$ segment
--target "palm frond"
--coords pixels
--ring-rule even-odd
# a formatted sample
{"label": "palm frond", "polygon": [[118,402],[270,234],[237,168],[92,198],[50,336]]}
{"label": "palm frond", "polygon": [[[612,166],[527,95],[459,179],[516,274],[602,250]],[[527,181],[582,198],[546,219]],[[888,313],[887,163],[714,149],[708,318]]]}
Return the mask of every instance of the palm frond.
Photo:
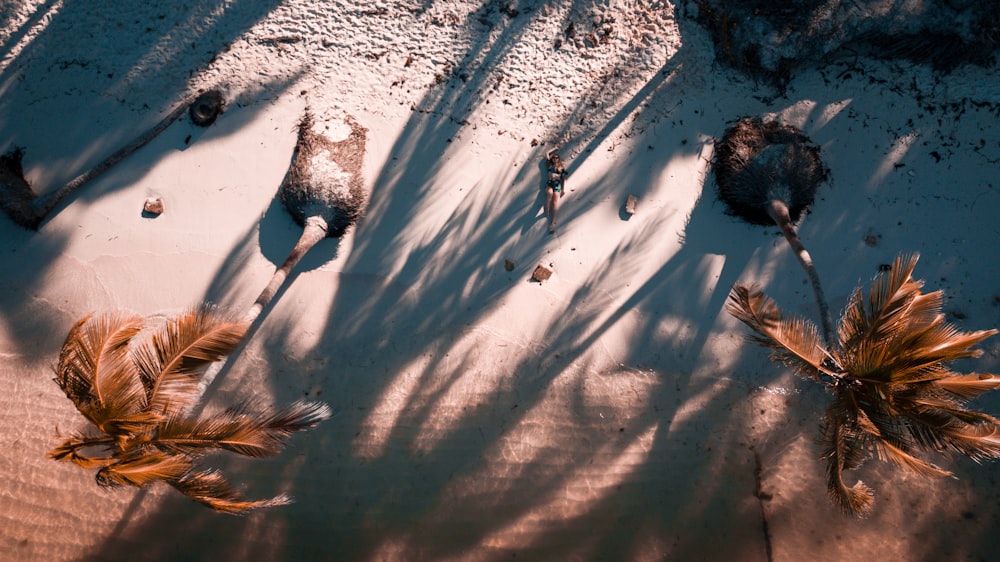
{"label": "palm frond", "polygon": [[935,381],[936,385],[952,396],[963,401],[970,400],[996,388],[1000,387],[1000,377],[988,373],[958,374],[949,372]]}
{"label": "palm frond", "polygon": [[263,457],[275,455],[280,451],[293,432],[313,427],[331,416],[330,408],[324,403],[300,401],[273,411],[266,411],[253,402],[234,407],[202,420],[194,421],[181,418],[172,419],[162,427],[157,437],[156,445],[164,450],[194,456],[202,455],[213,449],[223,449],[251,457]]}
{"label": "palm frond", "polygon": [[943,452],[956,452],[977,461],[993,458],[1000,458],[1000,442],[996,439],[1000,430],[1000,420],[986,414],[965,409],[953,400],[940,394],[922,393],[898,401],[900,406],[900,417],[909,432],[908,441],[926,450],[933,450]]}
{"label": "palm frond", "polygon": [[181,477],[192,469],[192,462],[189,458],[179,455],[168,455],[158,451],[151,450],[139,455],[126,458],[105,467],[98,471],[96,478],[99,485],[106,487],[115,487],[129,485],[139,487],[158,481],[172,481]]}
{"label": "palm frond", "polygon": [[731,290],[726,306],[728,312],[756,332],[759,336],[751,336],[752,340],[772,350],[772,359],[793,369],[796,374],[818,380],[820,372],[826,372],[822,364],[826,356],[823,345],[815,325],[798,317],[785,317],[772,300],[755,288],[737,284]]}
{"label": "palm frond", "polygon": [[905,301],[922,287],[922,281],[912,279],[912,274],[919,259],[919,254],[901,254],[895,258],[888,271],[875,277],[870,285],[868,300],[868,318],[876,320],[872,326],[877,327],[884,323],[879,321],[888,321],[894,318],[892,312],[898,309]]}
{"label": "palm frond", "polygon": [[293,403],[275,410],[264,418],[264,424],[273,431],[289,435],[294,432],[314,427],[332,416],[332,412],[327,404],[319,402],[297,401]]}
{"label": "palm frond", "polygon": [[48,456],[55,460],[74,463],[86,469],[99,468],[118,461],[112,457],[93,457],[83,455],[78,451],[92,447],[105,447],[110,448],[114,443],[115,439],[106,435],[98,436],[75,435],[64,440],[63,443],[48,452]]}
{"label": "palm frond", "polygon": [[950,428],[946,432],[948,446],[953,450],[978,463],[988,460],[1000,458],[1000,443],[996,426],[988,424],[969,424],[971,425]]}
{"label": "palm frond", "polygon": [[[146,335],[142,319],[121,312],[83,318],[73,326],[60,353],[55,380],[82,413],[104,433],[99,436],[73,435],[49,452],[51,458],[80,465],[85,468],[97,468],[96,481],[103,487],[131,486],[140,487],[159,481],[167,482],[194,499],[217,510],[232,514],[291,502],[284,494],[267,500],[245,501],[217,471],[194,472],[194,460],[212,450],[228,450],[256,458],[277,454],[293,432],[313,427],[332,415],[327,404],[300,401],[279,409],[262,408],[257,402],[248,402],[203,420],[188,419],[189,407],[198,396],[197,383],[207,365],[233,352],[245,334],[247,324],[228,320],[206,307],[172,319]],[[85,449],[101,447],[105,456],[90,456]]]}
{"label": "palm frond", "polygon": [[891,371],[891,377],[894,382],[905,383],[926,380],[929,373],[935,379],[935,371],[928,369],[942,364],[965,358],[981,357],[982,351],[973,347],[998,332],[994,329],[965,333],[950,325],[944,323],[942,318],[933,324],[913,333],[903,335],[895,345],[886,345],[894,352],[886,362]]}
{"label": "palm frond", "polygon": [[253,509],[284,505],[291,503],[291,499],[284,494],[265,500],[245,500],[217,470],[189,473],[169,483],[182,493],[195,500],[215,510],[226,513],[238,515]]}
{"label": "palm frond", "polygon": [[1000,386],[1000,378],[988,373],[961,375],[950,370],[945,364],[958,359],[978,357],[982,352],[974,347],[996,333],[997,329],[964,332],[947,323],[942,312],[943,292],[921,293],[923,282],[912,278],[918,256],[904,255],[897,257],[888,272],[873,279],[867,297],[860,289],[854,290],[838,329],[839,348],[830,350],[827,362],[818,355],[809,355],[802,343],[815,340],[815,327],[802,339],[786,334],[805,329],[803,324],[788,324],[772,302],[753,291],[737,286],[730,294],[727,310],[756,332],[755,340],[775,350],[774,358],[814,377],[830,373],[834,398],[827,411],[821,429],[824,450],[822,458],[827,461],[828,490],[833,500],[848,514],[861,517],[871,510],[875,493],[860,481],[851,488],[844,483],[844,472],[854,470],[874,454],[879,459],[923,476],[950,476],[949,472],[915,455],[920,451],[963,455],[975,461],[1000,458],[1000,419],[966,408],[967,401]]}
{"label": "palm frond", "polygon": [[869,514],[874,503],[874,493],[872,489],[859,480],[852,486],[848,487],[844,481],[844,471],[858,468],[868,455],[861,443],[865,439],[859,439],[859,435],[864,433],[851,421],[849,412],[835,400],[824,420],[823,437],[826,447],[823,456],[827,461],[827,486],[830,497],[843,512],[854,517],[863,517]]}
{"label": "palm frond", "polygon": [[143,327],[142,319],[132,314],[117,312],[91,317],[84,317],[73,326],[64,342],[56,369],[56,382],[81,413],[94,424],[106,432],[105,423],[108,419],[122,418],[141,410],[145,404],[145,393],[136,375],[129,351],[129,342]]}
{"label": "palm frond", "polygon": [[876,423],[859,404],[854,412],[856,425],[861,431],[877,439],[882,439],[885,432],[884,429],[884,423]]}
{"label": "palm frond", "polygon": [[868,516],[871,512],[874,502],[875,495],[873,490],[859,479],[853,486],[848,487],[843,481],[841,471],[834,471],[834,465],[830,464],[828,468],[828,493],[836,505],[846,514],[856,518],[862,518]]}
{"label": "palm frond", "polygon": [[840,324],[841,365],[854,379],[875,383],[912,383],[933,380],[941,376],[941,364],[959,359],[977,357],[982,353],[972,347],[995,334],[995,329],[965,333],[946,323],[941,310],[943,299],[941,290],[926,294],[921,293],[922,282],[911,278],[917,261],[917,255],[903,255],[895,259],[889,273],[877,276],[872,282],[867,300],[858,289],[853,295]]}
{"label": "palm frond", "polygon": [[911,280],[911,274],[918,260],[918,255],[902,255],[895,259],[888,273],[878,275],[871,283],[868,298],[865,299],[860,289],[855,290],[843,315],[838,332],[841,345],[844,349],[851,349],[868,342],[875,342],[889,338],[896,334],[901,328],[908,306],[921,287],[921,283]]}
{"label": "palm frond", "polygon": [[198,382],[205,368],[211,363],[221,359],[236,349],[246,331],[245,323],[225,319],[212,308],[202,307],[168,321],[153,334],[147,344],[136,350],[136,360],[142,379],[148,390],[150,411],[169,417],[190,405],[198,396]]}
{"label": "palm frond", "polygon": [[105,421],[103,429],[109,434],[121,436],[127,436],[151,431],[153,427],[165,420],[163,416],[147,411],[142,411],[120,418],[109,419]]}
{"label": "palm frond", "polygon": [[876,446],[876,451],[880,460],[890,462],[900,467],[923,477],[941,477],[954,476],[951,472],[942,469],[933,464],[915,457],[909,453],[885,440],[878,440]]}
{"label": "palm frond", "polygon": [[838,456],[844,470],[853,470],[862,466],[871,455],[871,444],[874,438],[883,438],[886,430],[880,425],[881,420],[877,418],[873,421],[859,403],[859,397],[849,390],[839,386],[834,388],[834,395],[824,414],[820,425],[821,443],[825,448],[821,458],[827,459]]}

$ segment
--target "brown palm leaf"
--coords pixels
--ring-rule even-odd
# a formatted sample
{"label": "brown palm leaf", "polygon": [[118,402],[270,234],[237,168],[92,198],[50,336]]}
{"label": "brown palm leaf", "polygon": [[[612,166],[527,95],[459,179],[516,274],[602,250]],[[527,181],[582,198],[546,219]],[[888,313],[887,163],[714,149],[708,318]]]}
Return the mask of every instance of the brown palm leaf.
{"label": "brown palm leaf", "polygon": [[249,510],[291,504],[291,499],[284,494],[265,500],[247,500],[234,490],[227,480],[218,471],[212,470],[197,472],[189,472],[182,477],[169,482],[174,488],[191,498],[217,511],[237,515],[241,514]]}
{"label": "brown palm leaf", "polygon": [[726,307],[727,311],[755,331],[758,335],[750,336],[752,340],[772,350],[772,359],[776,362],[792,368],[795,373],[806,378],[819,380],[819,373],[825,370],[823,363],[826,356],[823,343],[814,324],[798,317],[783,315],[772,300],[755,288],[735,285],[730,293]]}
{"label": "brown palm leaf", "polygon": [[80,451],[89,448],[98,447],[109,450],[115,443],[115,439],[106,435],[98,436],[87,436],[79,434],[66,439],[61,445],[50,451],[48,455],[55,460],[72,462],[84,468],[100,468],[115,462],[113,458],[107,457],[93,457],[81,454]]}
{"label": "brown palm leaf", "polygon": [[948,476],[952,473],[916,456],[915,452],[956,453],[978,461],[1000,457],[1000,419],[966,408],[969,400],[1000,386],[1000,378],[988,373],[957,374],[945,366],[956,359],[979,357],[981,351],[973,347],[998,332],[994,330],[963,332],[945,322],[941,309],[943,298],[942,292],[921,293],[922,282],[911,278],[918,256],[905,254],[896,259],[888,272],[873,279],[866,298],[859,289],[855,291],[838,326],[838,345],[824,357],[808,350],[817,341],[816,328],[806,322],[786,319],[768,298],[740,285],[733,288],[727,310],[757,333],[752,339],[772,349],[774,359],[827,384],[835,397],[824,417],[822,436],[830,494],[844,511],[858,517],[870,511],[875,493],[861,482],[849,488],[844,482],[843,472],[856,469],[872,456],[923,476]]}
{"label": "brown palm leaf", "polygon": [[207,306],[169,320],[153,333],[148,344],[137,347],[135,351],[135,360],[140,378],[147,389],[149,400],[149,411],[168,418],[193,404],[199,397],[198,384],[204,371],[212,363],[220,360],[234,351],[248,328],[245,323],[226,319]]}
{"label": "brown palm leaf", "polygon": [[205,419],[197,420],[180,417],[172,419],[160,427],[155,445],[166,451],[194,456],[199,456],[212,449],[224,449],[249,457],[267,457],[279,453],[293,432],[313,427],[332,415],[328,405],[322,403],[299,401],[270,413],[258,404],[250,402],[231,408]]}
{"label": "brown palm leaf", "polygon": [[952,373],[950,375],[938,381],[938,386],[951,396],[958,400],[965,401],[970,400],[979,396],[986,392],[1000,387],[1000,377],[987,373],[960,374]]}
{"label": "brown palm leaf", "polygon": [[922,282],[913,280],[911,274],[917,262],[917,255],[904,255],[896,259],[889,274],[879,276],[872,283],[866,304],[859,290],[855,292],[840,324],[840,363],[856,377],[877,382],[915,383],[924,380],[940,380],[943,375],[939,365],[958,359],[978,357],[982,352],[972,347],[997,332],[993,330],[964,333],[945,323],[941,309],[944,294],[939,290],[928,294],[921,293]]}
{"label": "brown palm leaf", "polygon": [[106,466],[97,472],[96,479],[99,484],[106,487],[132,486],[139,487],[159,481],[171,481],[182,477],[193,469],[191,459],[177,455],[170,455],[154,450],[146,450],[132,456],[126,457]]}
{"label": "brown palm leaf", "polygon": [[246,323],[227,320],[213,309],[201,308],[169,320],[146,334],[144,321],[134,315],[111,313],[82,319],[73,326],[61,351],[55,379],[81,413],[101,431],[101,435],[74,434],[48,453],[51,458],[74,463],[85,468],[97,468],[96,481],[105,487],[132,486],[141,487],[157,482],[166,482],[201,503],[230,514],[290,502],[284,495],[266,500],[244,500],[216,471],[197,469],[195,461],[211,451],[226,450],[252,457],[276,455],[294,432],[312,427],[332,416],[328,405],[301,401],[272,411],[253,400],[202,420],[190,417],[191,409],[198,397],[198,383],[208,366],[234,351],[246,331]]}
{"label": "brown palm leaf", "polygon": [[142,320],[138,316],[124,313],[113,313],[95,317],[87,316],[76,323],[70,331],[62,348],[56,371],[56,382],[85,417],[105,433],[116,434],[119,426],[109,422],[124,420],[143,410],[146,402],[145,392],[139,380],[135,378],[129,350],[129,342],[143,328]]}
{"label": "brown palm leaf", "polygon": [[830,497],[844,512],[860,514],[869,512],[874,502],[874,491],[860,480],[850,487],[844,481],[844,471],[858,468],[868,456],[864,448],[865,443],[871,435],[870,428],[865,428],[854,415],[854,410],[843,403],[844,397],[836,397],[828,409],[821,426],[821,430],[826,447],[821,458],[827,459],[827,486]]}

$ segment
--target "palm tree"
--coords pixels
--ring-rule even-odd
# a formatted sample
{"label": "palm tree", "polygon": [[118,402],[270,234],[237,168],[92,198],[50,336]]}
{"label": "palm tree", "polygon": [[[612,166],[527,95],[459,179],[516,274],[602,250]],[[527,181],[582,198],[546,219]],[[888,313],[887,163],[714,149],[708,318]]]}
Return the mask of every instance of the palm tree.
{"label": "palm tree", "polygon": [[950,472],[914,455],[919,451],[964,455],[976,461],[1000,457],[1000,419],[967,408],[969,400],[1000,386],[1000,377],[987,373],[959,374],[945,366],[956,359],[979,357],[981,351],[972,347],[998,332],[992,329],[965,333],[946,323],[941,312],[943,292],[921,293],[922,282],[911,277],[917,262],[916,254],[897,257],[889,271],[874,278],[866,298],[858,288],[853,294],[839,324],[837,345],[828,349],[821,343],[814,325],[802,319],[783,315],[772,300],[753,288],[736,285],[730,293],[727,310],[757,333],[751,339],[773,350],[772,360],[790,366],[797,375],[825,384],[834,397],[825,414],[821,430],[830,496],[844,512],[857,517],[870,513],[875,493],[861,481],[849,487],[844,481],[844,472],[856,469],[873,456],[923,476],[951,476]]}
{"label": "palm tree", "polygon": [[293,218],[304,229],[299,239],[281,266],[276,270],[268,284],[259,295],[247,316],[252,321],[269,304],[296,265],[316,243],[327,237],[340,238],[362,215],[367,199],[361,174],[368,131],[349,116],[345,120],[351,131],[347,138],[336,142],[313,129],[316,124],[313,114],[307,110],[298,125],[298,135],[292,163],[279,189],[279,197]]}
{"label": "palm tree", "polygon": [[743,118],[727,130],[716,147],[713,170],[718,188],[718,195],[728,206],[730,213],[752,224],[778,226],[804,269],[813,289],[819,310],[824,339],[829,346],[833,343],[832,320],[815,266],[799,237],[795,224],[813,202],[817,189],[828,177],[829,173],[819,157],[819,147],[811,143],[803,133],[794,127],[774,121],[765,121],[758,117]]}
{"label": "palm tree", "polygon": [[286,504],[291,500],[285,494],[263,500],[245,500],[217,470],[199,468],[197,461],[213,450],[224,450],[255,458],[276,455],[293,432],[312,427],[331,416],[328,405],[301,401],[276,410],[264,408],[254,401],[242,403],[217,414],[198,419],[190,414],[200,395],[198,383],[207,366],[230,354],[246,333],[246,323],[227,320],[211,309],[204,308],[186,313],[152,329],[141,317],[118,312],[80,319],[70,331],[60,353],[55,381],[98,432],[74,434],[49,453],[53,459],[72,462],[84,468],[97,468],[96,481],[104,487],[133,486],[142,487],[157,481],[165,482],[191,498],[219,511],[238,514],[250,509]]}
{"label": "palm tree", "polygon": [[[367,142],[367,130],[348,115],[345,120],[351,131],[347,137],[337,142],[314,130],[317,124],[312,112],[308,108],[298,123],[298,134],[291,164],[279,188],[279,198],[293,218],[303,229],[298,240],[244,316],[244,323],[252,325],[289,278],[293,269],[314,245],[326,237],[341,238],[363,215],[367,200],[361,172]],[[227,360],[223,358],[208,368],[201,381],[200,391],[204,391],[222,371]]]}

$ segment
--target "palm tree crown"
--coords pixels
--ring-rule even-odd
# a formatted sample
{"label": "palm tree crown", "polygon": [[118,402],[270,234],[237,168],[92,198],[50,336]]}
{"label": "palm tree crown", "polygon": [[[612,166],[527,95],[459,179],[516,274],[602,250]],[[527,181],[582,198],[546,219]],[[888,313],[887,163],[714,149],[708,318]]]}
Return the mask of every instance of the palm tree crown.
{"label": "palm tree crown", "polygon": [[[196,461],[213,450],[226,450],[252,457],[276,455],[292,432],[312,427],[331,416],[327,404],[299,402],[277,410],[267,410],[252,400],[205,418],[195,418],[190,413],[200,395],[198,383],[207,366],[234,351],[246,331],[246,323],[226,320],[211,309],[203,308],[182,315],[148,331],[145,321],[136,315],[118,312],[84,317],[72,327],[61,350],[55,380],[85,418],[100,432],[73,435],[48,454],[56,460],[70,461],[85,468],[97,468],[96,481],[103,486],[142,486],[162,480],[195,500],[224,513],[240,513],[250,509],[289,503],[289,498],[283,495],[266,500],[244,500],[217,470],[197,468]],[[95,449],[105,454],[84,454]]]}
{"label": "palm tree crown", "polygon": [[921,293],[922,282],[911,277],[918,256],[898,256],[888,272],[873,279],[867,299],[858,288],[852,296],[838,326],[836,345],[827,350],[812,323],[782,314],[772,300],[755,289],[736,284],[730,294],[727,310],[757,333],[750,338],[773,350],[772,359],[791,367],[797,375],[827,384],[834,397],[824,416],[821,433],[831,498],[847,513],[858,517],[870,513],[875,493],[861,481],[849,487],[844,483],[843,472],[857,468],[872,456],[925,476],[948,476],[952,473],[914,455],[915,450],[961,454],[978,461],[1000,457],[1000,419],[967,408],[969,400],[1000,386],[1000,377],[987,373],[959,374],[944,366],[951,361],[982,355],[974,346],[998,332],[994,329],[965,333],[943,321],[941,291]]}

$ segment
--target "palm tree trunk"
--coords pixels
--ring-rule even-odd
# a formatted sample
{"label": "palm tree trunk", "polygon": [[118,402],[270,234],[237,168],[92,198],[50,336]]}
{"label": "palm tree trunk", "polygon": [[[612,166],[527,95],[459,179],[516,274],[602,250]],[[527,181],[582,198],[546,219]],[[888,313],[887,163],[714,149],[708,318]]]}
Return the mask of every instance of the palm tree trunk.
{"label": "palm tree trunk", "polygon": [[148,143],[161,133],[186,112],[196,96],[191,94],[152,128],[133,140],[130,144],[112,154],[98,164],[74,178],[58,190],[39,197],[31,204],[35,219],[33,229],[37,230],[44,218],[67,196],[83,185],[100,175],[105,171]]}
{"label": "palm tree trunk", "polygon": [[833,324],[829,309],[823,292],[818,274],[811,258],[801,241],[791,220],[787,204],[783,201],[774,198],[768,208],[768,213],[781,230],[785,238],[792,248],[797,258],[805,271],[814,291],[821,318],[821,326],[823,337],[828,349],[833,347]]}
{"label": "palm tree trunk", "polygon": [[[304,256],[314,245],[327,236],[328,226],[326,221],[320,217],[307,217],[301,236],[283,263],[275,272],[267,285],[259,295],[244,317],[244,321],[248,327],[247,334],[251,333],[250,327],[272,300],[285,282],[293,269]],[[227,357],[211,364],[205,372],[199,382],[199,395],[203,395],[229,361]],[[245,340],[249,335],[243,335]]]}
{"label": "palm tree trunk", "polygon": [[293,269],[304,256],[314,245],[327,236],[328,225],[326,221],[319,217],[307,217],[302,234],[297,242],[283,263],[276,271],[268,284],[259,295],[248,312],[245,319],[248,323],[252,323],[275,296]]}

